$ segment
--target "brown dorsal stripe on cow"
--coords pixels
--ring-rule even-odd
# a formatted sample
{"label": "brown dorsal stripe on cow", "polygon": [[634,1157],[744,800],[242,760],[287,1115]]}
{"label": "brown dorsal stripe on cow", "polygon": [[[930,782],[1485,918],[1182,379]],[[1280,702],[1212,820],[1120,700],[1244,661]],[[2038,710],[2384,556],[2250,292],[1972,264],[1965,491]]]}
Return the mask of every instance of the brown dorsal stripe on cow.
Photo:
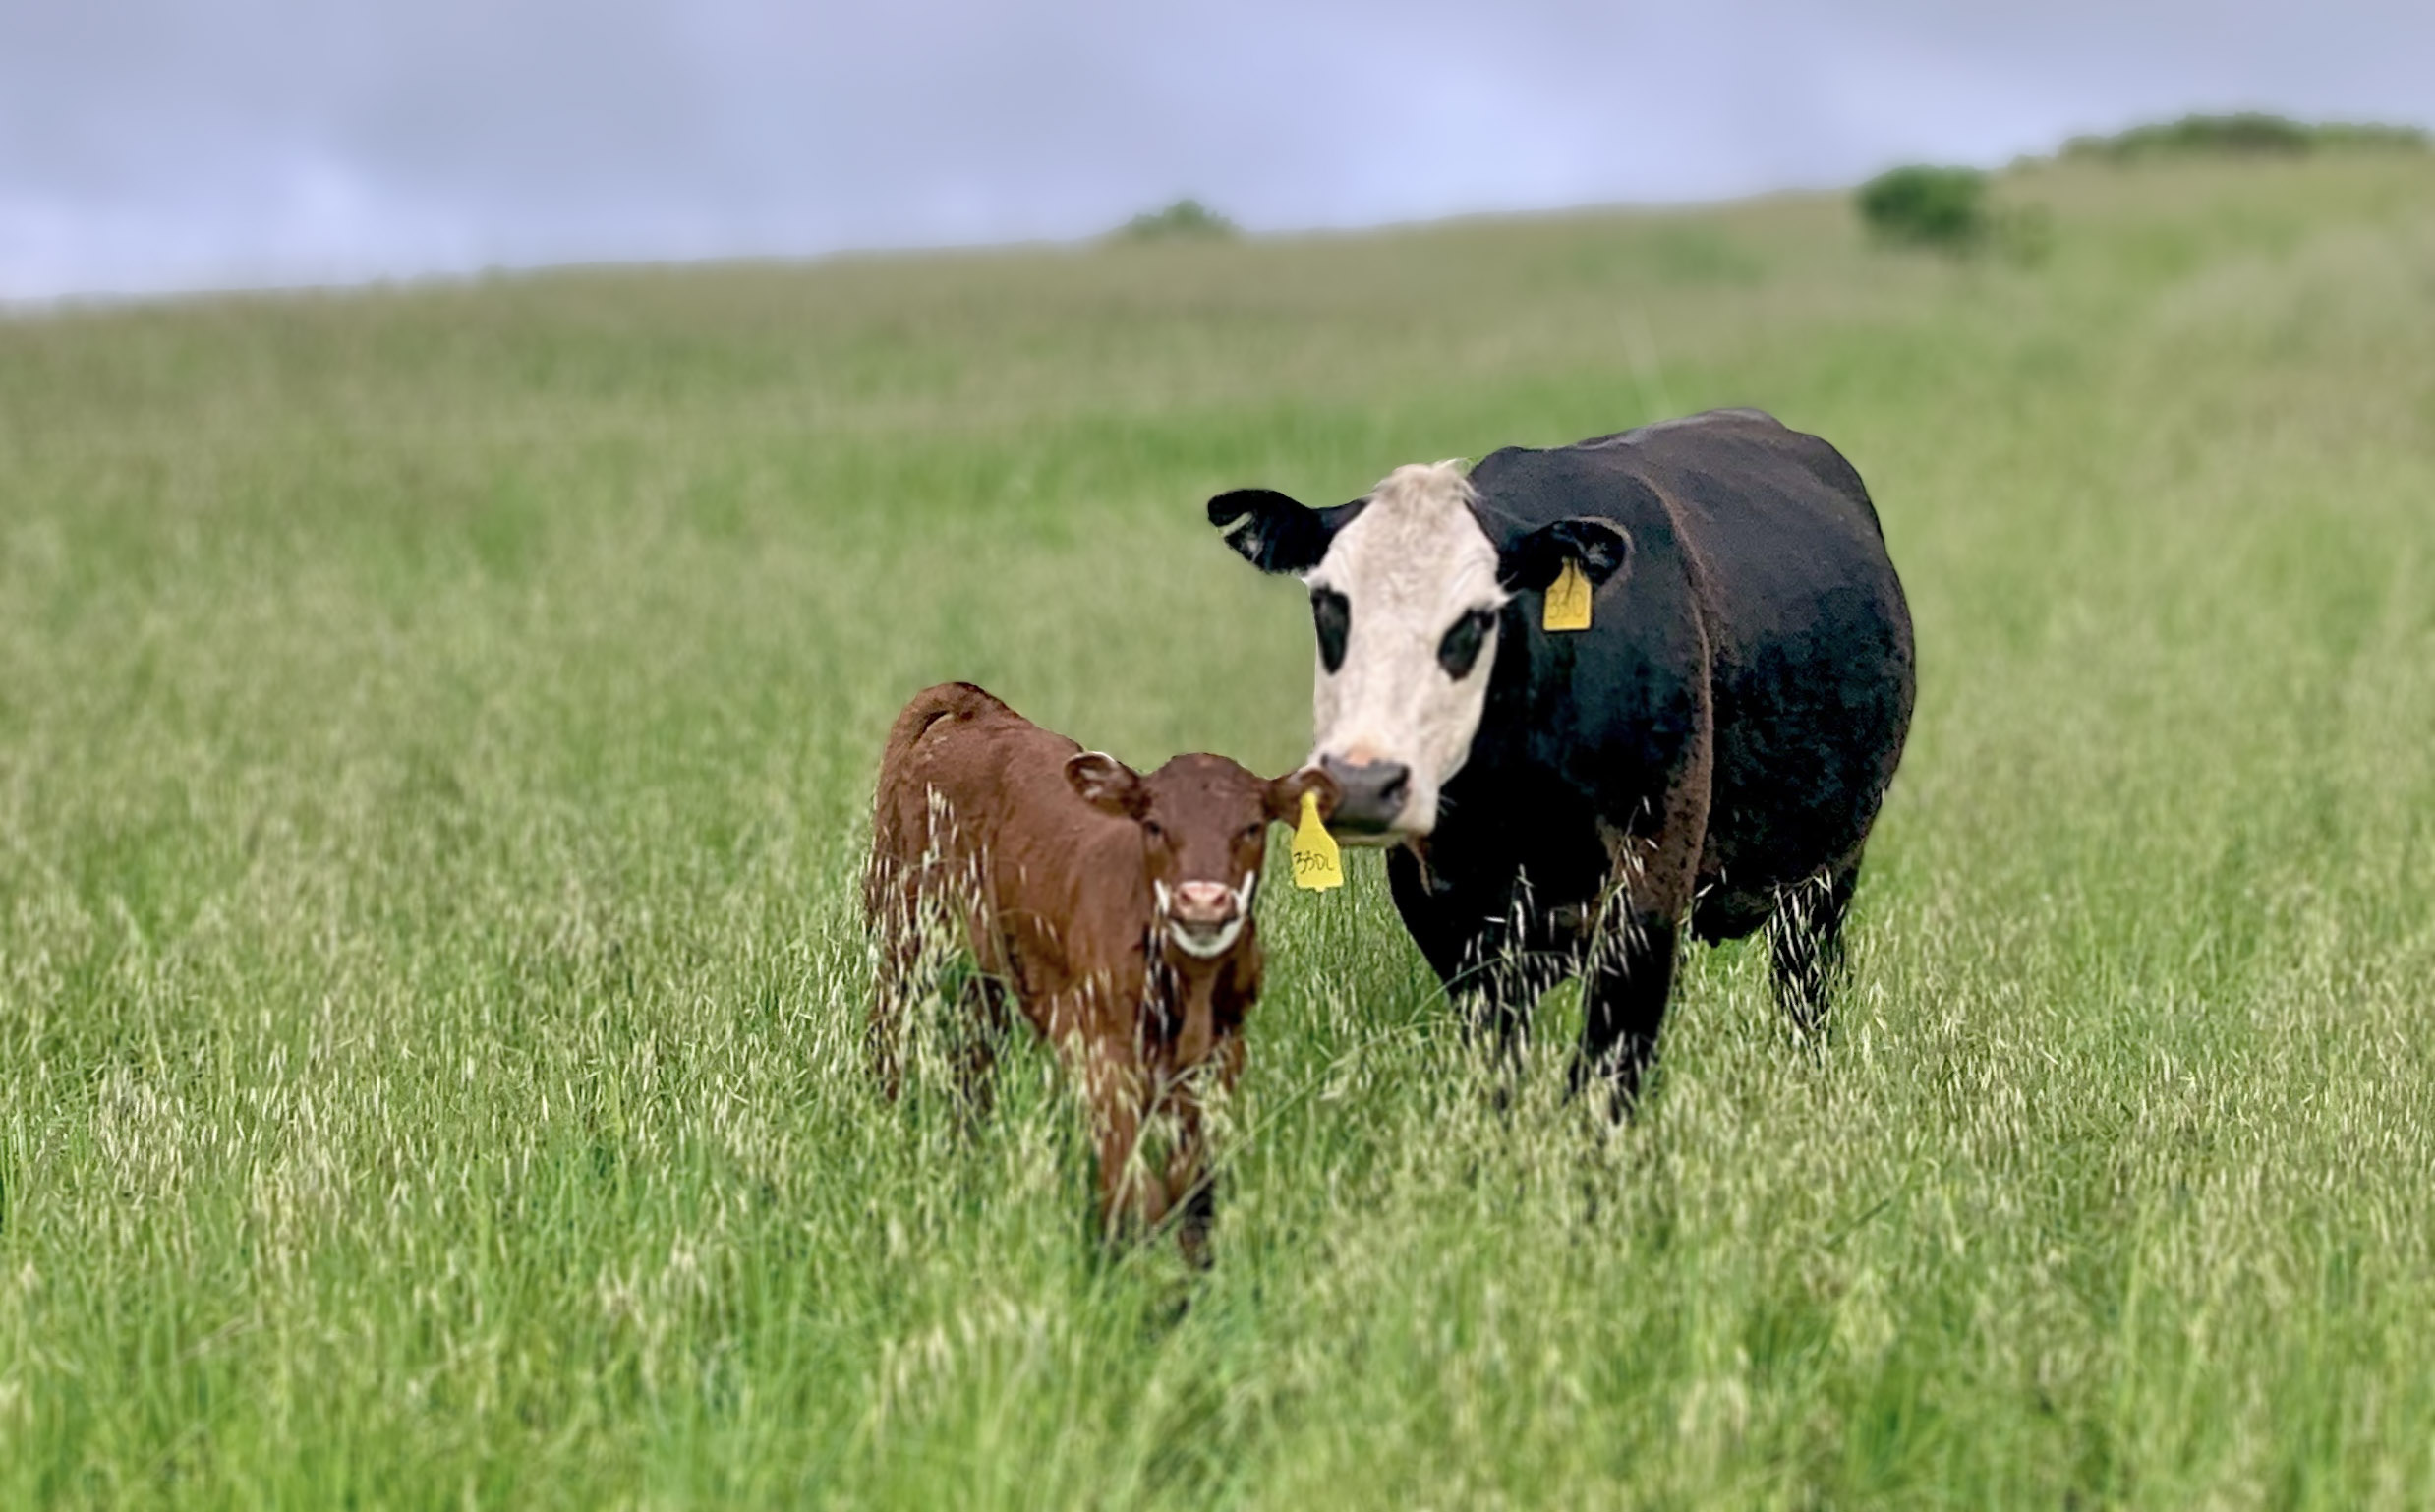
{"label": "brown dorsal stripe on cow", "polygon": [[[1306,791],[1332,811],[1336,785],[1314,769],[1267,781],[1219,755],[1180,755],[1146,776],[1037,726],[973,684],[948,683],[922,691],[899,714],[883,752],[864,898],[878,959],[869,1036],[883,1084],[895,1095],[904,1007],[945,953],[969,951],[979,971],[964,978],[956,1010],[979,1020],[963,1038],[957,1074],[972,1104],[986,1105],[993,1040],[1015,1009],[1061,1052],[1081,1083],[1093,1121],[1104,1230],[1175,1217],[1187,1255],[1203,1259],[1212,1209],[1203,1150],[1205,1101],[1232,1086],[1242,1071],[1244,1018],[1261,989],[1262,961],[1253,907],[1270,824],[1293,820]],[[1161,1169],[1143,1169],[1144,1133],[1157,1126],[1169,1136]]]}

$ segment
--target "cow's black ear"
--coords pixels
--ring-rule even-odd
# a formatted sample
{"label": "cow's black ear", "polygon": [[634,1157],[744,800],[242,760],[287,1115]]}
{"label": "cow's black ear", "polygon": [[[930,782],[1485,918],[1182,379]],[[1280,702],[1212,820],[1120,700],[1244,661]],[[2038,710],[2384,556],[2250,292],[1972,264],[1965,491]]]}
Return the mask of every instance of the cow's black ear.
{"label": "cow's black ear", "polygon": [[1085,751],[1070,757],[1064,768],[1067,779],[1076,794],[1092,807],[1116,817],[1139,818],[1147,809],[1147,789],[1139,775],[1113,756],[1103,752]]}
{"label": "cow's black ear", "polygon": [[1278,492],[1263,489],[1236,490],[1210,498],[1207,507],[1208,521],[1237,552],[1266,573],[1308,573],[1324,557],[1335,533],[1360,512],[1366,499],[1327,509],[1313,509]]}
{"label": "cow's black ear", "polygon": [[1542,591],[1556,580],[1567,560],[1577,562],[1594,589],[1625,570],[1632,549],[1631,539],[1621,524],[1600,517],[1584,516],[1555,521],[1522,538],[1505,551],[1499,564],[1499,582],[1510,591]]}

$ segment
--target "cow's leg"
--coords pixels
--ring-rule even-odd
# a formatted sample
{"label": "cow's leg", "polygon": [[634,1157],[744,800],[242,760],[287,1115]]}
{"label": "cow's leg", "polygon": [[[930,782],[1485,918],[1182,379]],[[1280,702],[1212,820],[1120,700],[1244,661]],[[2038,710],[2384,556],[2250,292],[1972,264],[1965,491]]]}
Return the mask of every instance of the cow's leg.
{"label": "cow's leg", "polygon": [[1530,1015],[1539,997],[1574,968],[1543,917],[1532,911],[1518,878],[1505,879],[1495,888],[1431,886],[1416,856],[1400,847],[1386,858],[1391,891],[1407,928],[1473,1030],[1492,1037],[1500,1061],[1515,1061],[1527,1037]]}
{"label": "cow's leg", "polygon": [[1475,1021],[1494,1034],[1500,1062],[1516,1064],[1528,1041],[1532,1014],[1546,992],[1580,968],[1577,944],[1541,916],[1535,915],[1476,936],[1473,949],[1477,962],[1468,975],[1467,991],[1457,991],[1474,1005]]}
{"label": "cow's leg", "polygon": [[1413,851],[1400,846],[1388,851],[1385,864],[1392,899],[1414,941],[1442,980],[1451,983],[1461,970],[1470,931],[1464,927],[1441,885],[1433,888]]}
{"label": "cow's leg", "polygon": [[1656,810],[1664,819],[1654,835],[1601,822],[1600,833],[1609,859],[1609,884],[1592,934],[1591,966],[1583,987],[1584,1028],[1580,1055],[1572,1072],[1576,1090],[1594,1076],[1607,1082],[1611,1114],[1621,1118],[1635,1106],[1647,1068],[1654,1056],[1677,968],[1681,925],[1693,912],[1696,865],[1705,832],[1706,802],[1703,788],[1694,784],[1674,790]]}
{"label": "cow's leg", "polygon": [[1806,1041],[1826,1029],[1832,995],[1840,979],[1843,960],[1841,933],[1855,887],[1859,864],[1857,857],[1780,894],[1768,922],[1773,983],[1778,1002],[1791,1020],[1797,1036]]}
{"label": "cow's leg", "polygon": [[1571,1075],[1576,1091],[1595,1076],[1608,1085],[1611,1113],[1620,1117],[1634,1105],[1645,1071],[1654,1055],[1676,969],[1679,926],[1671,912],[1626,911],[1594,952],[1593,965],[1583,986],[1584,1028],[1581,1049]]}

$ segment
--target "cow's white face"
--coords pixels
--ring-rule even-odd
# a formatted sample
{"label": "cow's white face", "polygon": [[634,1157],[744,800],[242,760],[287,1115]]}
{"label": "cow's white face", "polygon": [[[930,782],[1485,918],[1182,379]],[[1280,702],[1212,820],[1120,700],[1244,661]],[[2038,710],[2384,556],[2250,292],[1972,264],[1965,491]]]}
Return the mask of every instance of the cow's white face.
{"label": "cow's white face", "polygon": [[1317,644],[1313,764],[1334,778],[1340,795],[1328,828],[1345,841],[1381,843],[1429,835],[1439,823],[1443,786],[1465,764],[1481,721],[1496,654],[1500,613],[1514,593],[1543,593],[1568,563],[1578,567],[1594,591],[1624,569],[1631,538],[1615,520],[1587,514],[1551,520],[1498,549],[1478,523],[1473,487],[1459,464],[1400,467],[1362,500],[1315,510],[1270,489],[1236,489],[1208,500],[1207,519],[1234,552],[1264,572],[1299,574],[1309,588]]}
{"label": "cow's white face", "polygon": [[1380,843],[1428,834],[1435,825],[1441,787],[1463,766],[1479,724],[1495,651],[1498,613],[1510,596],[1498,581],[1499,555],[1471,510],[1472,489],[1458,466],[1400,467],[1373,491],[1365,507],[1336,532],[1321,561],[1304,577],[1311,592],[1317,645],[1312,762],[1330,772],[1344,788],[1334,827],[1347,840]]}

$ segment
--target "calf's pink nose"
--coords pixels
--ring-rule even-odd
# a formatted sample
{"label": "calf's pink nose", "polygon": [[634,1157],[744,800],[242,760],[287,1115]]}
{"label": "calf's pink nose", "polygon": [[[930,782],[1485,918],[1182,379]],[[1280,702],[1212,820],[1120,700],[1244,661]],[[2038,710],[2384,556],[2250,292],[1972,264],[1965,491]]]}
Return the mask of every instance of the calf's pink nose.
{"label": "calf's pink nose", "polygon": [[1187,882],[1179,885],[1174,892],[1173,914],[1179,921],[1201,924],[1222,924],[1231,919],[1237,911],[1236,896],[1231,888],[1217,882]]}

